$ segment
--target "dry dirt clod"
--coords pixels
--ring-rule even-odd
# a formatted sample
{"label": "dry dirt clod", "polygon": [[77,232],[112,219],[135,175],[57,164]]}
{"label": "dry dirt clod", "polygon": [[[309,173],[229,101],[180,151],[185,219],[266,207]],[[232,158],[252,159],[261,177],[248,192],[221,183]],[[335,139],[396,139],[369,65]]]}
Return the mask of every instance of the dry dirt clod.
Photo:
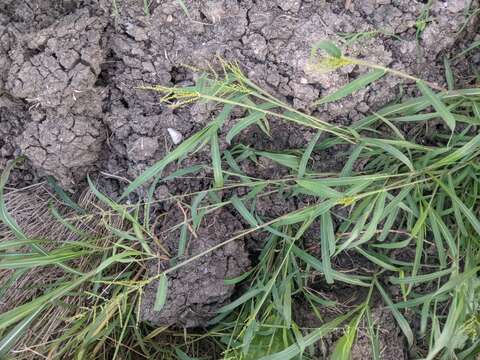
{"label": "dry dirt clod", "polygon": [[71,187],[84,178],[88,170],[99,160],[105,134],[101,120],[103,116],[102,105],[105,95],[95,84],[100,73],[100,65],[104,60],[105,53],[101,43],[107,19],[90,15],[90,11],[84,8],[67,15],[38,31],[14,34],[15,44],[8,53],[10,64],[4,89],[15,98],[23,100],[31,104],[29,111],[33,120],[25,124],[25,129],[21,135],[16,138],[16,144],[29,159],[34,168],[42,173],[55,176],[64,187]]}
{"label": "dry dirt clod", "polygon": [[141,137],[129,144],[129,147],[127,151],[129,159],[133,161],[139,161],[146,160],[152,157],[155,153],[159,146],[157,139],[149,137]]}
{"label": "dry dirt clod", "polygon": [[[164,307],[159,313],[153,310],[158,282],[156,281],[146,287],[142,301],[141,318],[155,325],[175,325],[185,327],[201,327],[206,326],[208,321],[215,316],[218,309],[228,303],[234,291],[234,286],[224,284],[225,279],[239,276],[248,269],[249,265],[248,253],[244,247],[243,240],[235,240],[187,264],[176,271],[168,274],[168,286],[167,299]],[[186,252],[189,257],[196,255],[213,247],[228,239],[243,228],[239,221],[226,210],[219,210],[209,215],[206,215],[195,237],[191,236]],[[184,220],[184,216],[178,209],[170,210],[162,227],[163,236],[160,240],[166,245],[170,253],[176,254],[178,250],[179,230],[171,232],[169,228]],[[154,276],[169,267],[168,261],[153,261],[148,270],[148,277]],[[180,262],[187,257],[177,260]]]}

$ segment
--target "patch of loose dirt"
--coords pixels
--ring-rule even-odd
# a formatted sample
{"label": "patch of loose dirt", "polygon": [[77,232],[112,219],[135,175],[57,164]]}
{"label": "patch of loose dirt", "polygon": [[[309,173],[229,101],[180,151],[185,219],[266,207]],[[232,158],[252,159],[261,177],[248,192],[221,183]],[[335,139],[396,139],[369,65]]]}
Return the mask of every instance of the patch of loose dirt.
{"label": "patch of loose dirt", "polygon": [[[234,290],[233,286],[224,284],[224,279],[237,277],[248,270],[249,264],[248,252],[244,248],[243,240],[235,240],[191,262],[168,275],[168,293],[165,305],[161,312],[153,310],[158,284],[157,280],[146,287],[142,302],[141,315],[142,319],[154,325],[174,325],[188,327],[198,327],[205,326],[207,322],[217,314],[217,310],[229,302]],[[188,257],[194,256],[215,246],[228,239],[243,229],[241,223],[226,210],[219,210],[204,217],[196,236],[190,236],[186,253]],[[178,254],[179,230],[171,231],[172,227],[178,224],[181,214],[180,210],[172,210],[167,215],[161,227],[162,236],[160,240],[167,248],[171,254]],[[148,270],[148,276],[154,276],[171,266],[169,260],[152,262]],[[184,260],[185,256],[178,259],[177,262]]]}

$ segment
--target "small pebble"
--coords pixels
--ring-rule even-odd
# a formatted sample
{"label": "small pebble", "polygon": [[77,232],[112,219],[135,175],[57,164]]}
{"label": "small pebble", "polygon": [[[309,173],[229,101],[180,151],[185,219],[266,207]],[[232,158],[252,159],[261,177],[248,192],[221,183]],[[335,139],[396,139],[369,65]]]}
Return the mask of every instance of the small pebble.
{"label": "small pebble", "polygon": [[175,145],[181,143],[183,139],[183,135],[179,132],[176,130],[172,128],[167,128],[167,130],[172,140]]}

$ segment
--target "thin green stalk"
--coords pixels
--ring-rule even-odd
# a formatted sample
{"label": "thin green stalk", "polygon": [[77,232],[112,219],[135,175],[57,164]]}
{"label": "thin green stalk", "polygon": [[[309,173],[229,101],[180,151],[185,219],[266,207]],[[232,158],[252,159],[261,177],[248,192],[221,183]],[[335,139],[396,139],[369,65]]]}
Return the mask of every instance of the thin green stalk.
{"label": "thin green stalk", "polygon": [[416,82],[423,81],[428,84],[432,88],[441,91],[447,91],[442,87],[437,85],[437,84],[425,81],[401,71],[395,70],[391,68],[376,64],[365,61],[356,58],[346,57],[342,57],[353,64],[363,66],[374,69],[378,69],[389,73],[398,77],[402,78]]}

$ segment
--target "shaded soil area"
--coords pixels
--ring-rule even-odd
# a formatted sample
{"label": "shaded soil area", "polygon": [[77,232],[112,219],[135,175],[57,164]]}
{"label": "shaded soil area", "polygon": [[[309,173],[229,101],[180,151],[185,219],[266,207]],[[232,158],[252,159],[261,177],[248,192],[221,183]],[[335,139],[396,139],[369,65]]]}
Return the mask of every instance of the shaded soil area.
{"label": "shaded soil area", "polygon": [[[137,88],[143,85],[179,86],[193,84],[197,76],[193,69],[219,68],[218,57],[238,62],[250,79],[273,94],[298,109],[334,123],[349,124],[413,90],[401,80],[388,76],[342,101],[321,107],[312,106],[313,101],[347,83],[364,71],[352,65],[337,72],[321,74],[309,70],[307,64],[312,45],[322,39],[330,39],[341,43],[347,33],[364,33],[358,41],[345,44],[347,54],[410,73],[444,87],[443,56],[460,51],[478,37],[478,17],[466,22],[465,7],[478,8],[478,0],[434,1],[429,11],[429,21],[422,33],[417,33],[416,23],[426,4],[416,0],[373,0],[359,1],[319,0],[217,0],[185,1],[188,16],[174,0],[152,1],[147,13],[140,0],[117,0],[115,7],[110,0],[0,0],[0,170],[17,155],[24,155],[28,161],[14,172],[10,186],[29,185],[51,174],[66,190],[79,191],[85,187],[86,174],[102,174],[104,191],[115,197],[125,185],[166,154],[175,146],[166,129],[173,128],[186,137],[203,127],[219,109],[203,104],[196,104],[173,110],[160,102],[158,94]],[[182,326],[202,326],[230,299],[234,288],[222,285],[221,279],[235,277],[247,269],[250,260],[244,243],[235,242],[191,264],[173,276],[166,309],[161,316],[152,311],[156,285],[147,289],[142,317],[155,324],[176,324]],[[270,139],[258,128],[251,127],[234,140],[262,150],[279,150],[304,147],[313,135],[311,131],[273,121]],[[191,256],[217,244],[245,227],[230,212],[224,210],[206,217],[189,250]],[[195,179],[166,182],[156,191],[156,198],[206,189],[210,184],[211,174],[205,170]],[[260,215],[271,218],[302,206],[302,202],[272,195],[256,204]],[[388,359],[400,359],[402,352],[393,320],[380,309],[374,314],[385,327],[385,337],[379,341],[388,348]],[[322,170],[337,169],[343,162],[341,155],[328,153],[315,155],[315,168]],[[279,176],[286,171],[265,161],[263,171],[246,162],[242,166],[246,173],[259,177]],[[456,64],[455,72],[465,74],[480,63],[477,53],[466,62]],[[170,211],[166,223],[175,224],[183,220],[182,213],[163,204],[157,211]],[[207,148],[184,161],[184,165],[207,162],[210,156]],[[164,240],[171,251],[179,250],[174,233]],[[147,270],[152,276],[166,266],[160,261]],[[220,132],[226,133],[234,122],[234,115]],[[175,170],[176,164],[165,169],[166,175]],[[144,196],[141,189],[135,196]]]}

